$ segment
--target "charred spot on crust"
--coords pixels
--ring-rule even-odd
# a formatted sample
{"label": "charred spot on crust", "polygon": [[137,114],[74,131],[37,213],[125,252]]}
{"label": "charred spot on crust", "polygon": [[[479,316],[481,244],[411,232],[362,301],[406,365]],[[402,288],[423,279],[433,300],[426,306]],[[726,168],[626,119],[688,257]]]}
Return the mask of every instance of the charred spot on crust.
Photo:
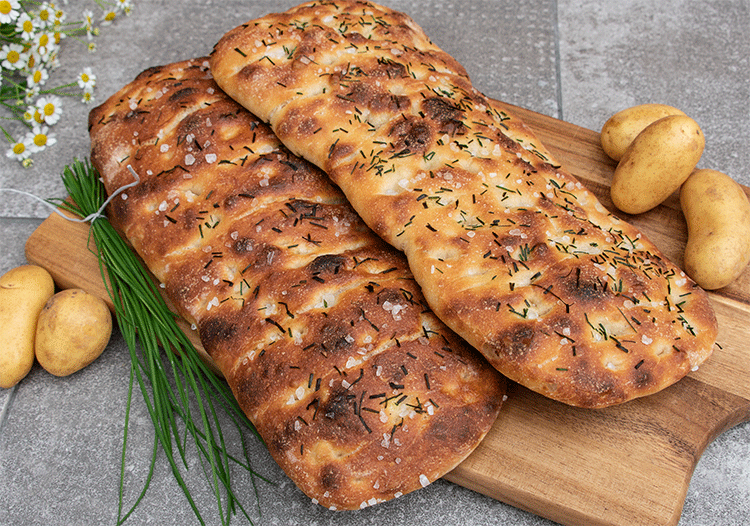
{"label": "charred spot on crust", "polygon": [[526,357],[530,349],[534,339],[534,331],[531,327],[524,325],[520,325],[501,332],[488,344],[490,352],[499,358],[506,359],[512,361],[523,361]]}
{"label": "charred spot on crust", "polygon": [[413,119],[401,119],[392,126],[388,133],[389,137],[394,137],[393,148],[396,152],[423,153],[426,149],[432,138],[432,133],[428,124],[422,121],[417,121]]}
{"label": "charred spot on crust", "polygon": [[412,296],[408,295],[402,290],[391,288],[384,288],[378,292],[377,300],[378,304],[382,304],[387,301],[393,304],[400,303],[405,300],[409,303],[414,303]]}
{"label": "charred spot on crust", "polygon": [[258,63],[252,63],[247,65],[240,70],[237,75],[238,79],[243,80],[248,80],[252,78],[258,71],[262,72],[263,66]]}
{"label": "charred spot on crust", "polygon": [[211,349],[220,343],[225,343],[233,338],[236,331],[236,324],[219,318],[211,317],[200,322],[199,329],[202,342],[207,349]]}
{"label": "charred spot on crust", "polygon": [[302,119],[299,123],[297,127],[297,132],[300,136],[305,137],[310,137],[314,135],[316,131],[320,129],[320,125],[314,116],[310,116]]}
{"label": "charred spot on crust", "polygon": [[421,107],[426,116],[438,123],[440,133],[447,133],[452,136],[464,134],[468,129],[463,123],[464,112],[462,110],[445,99],[440,97],[433,97],[422,100]]}
{"label": "charred spot on crust", "polygon": [[395,95],[383,90],[376,88],[374,84],[369,82],[354,82],[346,93],[338,96],[336,100],[346,103],[353,103],[359,106],[367,108],[375,112],[401,112],[410,106],[411,102],[408,96],[400,95]]}
{"label": "charred spot on crust", "polygon": [[650,386],[654,383],[652,377],[651,372],[645,367],[641,367],[639,366],[633,370],[633,384],[639,389],[643,389]]}
{"label": "charred spot on crust", "polygon": [[232,245],[232,249],[235,254],[239,255],[243,255],[248,253],[252,251],[254,247],[254,243],[252,239],[247,237],[243,237],[236,240]]}
{"label": "charred spot on crust", "polygon": [[350,42],[357,44],[367,44],[370,42],[368,38],[359,33],[355,31],[349,31],[345,34],[345,38]]}
{"label": "charred spot on crust", "polygon": [[294,424],[295,420],[288,420],[283,428],[276,433],[268,443],[270,449],[278,453],[282,453],[290,449],[293,445],[293,436],[297,433],[294,429]]}
{"label": "charred spot on crust", "polygon": [[252,265],[254,267],[269,267],[273,266],[276,257],[281,251],[280,249],[274,246],[264,244],[256,250],[256,257]]}
{"label": "charred spot on crust", "polygon": [[611,296],[611,292],[606,283],[602,282],[596,277],[585,271],[585,266],[583,269],[579,267],[572,271],[566,276],[562,276],[562,288],[570,295],[569,297],[575,298],[584,302],[594,302],[601,301]]}
{"label": "charred spot on crust", "polygon": [[352,400],[354,395],[352,395],[345,389],[341,388],[337,388],[332,390],[329,397],[321,406],[319,412],[328,419],[337,420],[343,420],[348,416],[353,414]]}
{"label": "charred spot on crust", "polygon": [[321,487],[334,490],[339,488],[340,483],[341,475],[338,469],[335,465],[329,464],[321,468],[320,473],[320,477]]}
{"label": "charred spot on crust", "polygon": [[349,329],[347,326],[343,326],[335,323],[327,323],[321,327],[319,335],[319,344],[325,353],[336,353],[351,348]]}
{"label": "charred spot on crust", "polygon": [[[194,113],[182,120],[179,127],[180,136],[183,136],[193,132],[205,132],[205,117],[198,113]],[[178,137],[178,144],[184,139],[183,137]],[[193,88],[186,88],[186,90],[193,90]],[[179,93],[178,91],[175,95]]]}
{"label": "charred spot on crust", "polygon": [[188,98],[193,94],[197,92],[197,89],[192,87],[185,87],[175,92],[169,97],[168,101],[172,103],[178,102],[182,99]]}
{"label": "charred spot on crust", "polygon": [[311,273],[315,275],[322,273],[328,272],[336,274],[340,269],[340,268],[346,264],[347,258],[343,256],[334,254],[327,254],[316,257],[308,266]]}
{"label": "charred spot on crust", "polygon": [[354,147],[350,143],[337,140],[336,142],[332,143],[329,149],[328,158],[328,162],[332,163],[339,159],[342,159],[348,157],[354,151]]}
{"label": "charred spot on crust", "polygon": [[404,65],[391,59],[380,57],[378,60],[378,67],[371,73],[374,75],[381,75],[386,76],[391,79],[407,76],[407,70]]}

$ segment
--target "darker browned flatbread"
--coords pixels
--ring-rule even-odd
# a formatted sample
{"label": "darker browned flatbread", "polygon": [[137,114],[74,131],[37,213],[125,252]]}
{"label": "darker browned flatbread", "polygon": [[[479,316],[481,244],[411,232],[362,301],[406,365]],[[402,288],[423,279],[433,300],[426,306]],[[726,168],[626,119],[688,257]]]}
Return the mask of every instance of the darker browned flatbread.
{"label": "darker browned flatbread", "polygon": [[112,202],[110,216],[161,282],[180,313],[197,327],[204,346],[223,373],[241,405],[262,436],[276,461],[305,493],[324,506],[340,509],[358,508],[384,501],[427,485],[457,465],[477,446],[496,418],[504,393],[504,379],[431,313],[401,254],[382,242],[364,224],[321,171],[286,150],[267,127],[225,95],[212,80],[206,58],[149,69],[89,114],[93,159],[110,193],[133,180],[126,166],[131,165],[143,180]]}
{"label": "darker browned flatbread", "polygon": [[485,355],[506,376],[549,397],[577,406],[603,407],[653,393],[682,378],[710,355],[717,332],[715,316],[706,294],[632,226],[611,215],[586,188],[557,163],[521,121],[497,107],[472,86],[462,66],[435,45],[408,16],[368,2],[326,1],[306,3],[285,13],[269,15],[235,28],[222,38],[212,54],[211,67],[218,83],[227,93],[265,121],[291,150],[321,167],[338,184],[366,223],[394,246],[404,251],[432,309],[441,319]]}

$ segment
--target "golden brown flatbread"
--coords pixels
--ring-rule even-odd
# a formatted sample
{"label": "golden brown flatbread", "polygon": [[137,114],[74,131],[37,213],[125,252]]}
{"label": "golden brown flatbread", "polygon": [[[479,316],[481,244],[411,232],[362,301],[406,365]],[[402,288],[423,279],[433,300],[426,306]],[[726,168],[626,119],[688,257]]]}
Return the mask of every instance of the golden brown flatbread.
{"label": "golden brown flatbread", "polygon": [[89,114],[93,159],[110,194],[132,181],[129,164],[141,178],[140,183],[115,198],[108,215],[140,254],[185,319],[197,326],[201,341],[226,378],[240,404],[265,441],[274,459],[304,492],[323,506],[339,509],[361,508],[422,488],[458,465],[478,444],[496,419],[504,394],[504,379],[431,313],[401,254],[383,242],[363,224],[344,198],[321,171],[286,150],[267,127],[225,95],[213,81],[205,58],[148,69]]}
{"label": "golden brown flatbread", "polygon": [[523,123],[475,90],[462,66],[433,44],[410,17],[369,2],[319,1],[248,22],[228,32],[215,47],[210,64],[218,84],[232,97],[269,124],[289,149],[321,167],[343,191],[365,222],[388,242],[406,253],[410,266],[434,312],[508,377],[549,397],[575,406],[604,407],[656,392],[683,377],[710,356],[718,328],[708,296],[634,227],[613,216],[581,183],[563,169]]}

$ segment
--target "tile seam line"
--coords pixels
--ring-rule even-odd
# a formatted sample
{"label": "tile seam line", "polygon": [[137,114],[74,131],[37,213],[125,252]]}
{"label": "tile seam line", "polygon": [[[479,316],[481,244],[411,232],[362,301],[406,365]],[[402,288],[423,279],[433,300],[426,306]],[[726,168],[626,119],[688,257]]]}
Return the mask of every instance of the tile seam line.
{"label": "tile seam line", "polygon": [[9,389],[9,393],[3,405],[0,409],[0,438],[2,438],[4,426],[10,412],[13,401],[15,397],[18,386],[15,385]]}
{"label": "tile seam line", "polygon": [[559,5],[558,0],[552,0],[553,8],[553,27],[554,49],[555,71],[556,92],[557,114],[557,118],[560,120],[564,120],[562,88],[562,83],[560,41],[559,14]]}

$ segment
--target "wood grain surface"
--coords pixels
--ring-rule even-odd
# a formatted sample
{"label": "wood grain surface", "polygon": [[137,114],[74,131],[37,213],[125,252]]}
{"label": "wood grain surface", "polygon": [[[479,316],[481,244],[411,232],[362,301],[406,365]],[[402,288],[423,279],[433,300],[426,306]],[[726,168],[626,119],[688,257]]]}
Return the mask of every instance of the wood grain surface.
{"label": "wood grain surface", "polygon": [[[602,410],[572,408],[545,398],[515,384],[510,385],[508,398],[495,425],[477,450],[445,478],[473,490],[566,525],[645,526],[675,525],[679,520],[689,482],[695,466],[706,446],[723,431],[750,419],[750,270],[746,270],[736,282],[710,294],[719,322],[719,337],[713,355],[701,368],[668,389],[654,395]],[[53,213],[30,237],[25,248],[28,261],[48,268],[60,288],[81,287],[108,300],[86,225],[70,222]],[[502,105],[523,119],[565,168],[579,178],[612,211],[609,186],[615,165],[601,150],[598,133],[517,107]],[[636,217],[618,214],[640,228],[667,256],[681,267],[687,229],[675,194],[660,207]],[[196,333],[184,323],[183,327],[202,352]]]}

